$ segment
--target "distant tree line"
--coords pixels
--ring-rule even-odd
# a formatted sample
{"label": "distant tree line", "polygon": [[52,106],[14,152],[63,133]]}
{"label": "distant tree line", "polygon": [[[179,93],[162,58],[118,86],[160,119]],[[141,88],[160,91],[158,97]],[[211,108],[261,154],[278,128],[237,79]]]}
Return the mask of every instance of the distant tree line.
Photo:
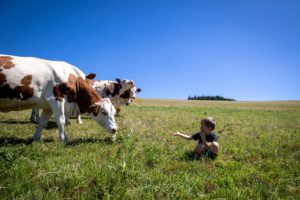
{"label": "distant tree line", "polygon": [[222,101],[236,101],[235,99],[229,98],[225,98],[221,96],[218,95],[214,96],[207,96],[201,95],[203,96],[199,96],[193,95],[195,96],[190,96],[189,95],[188,100],[207,100]]}

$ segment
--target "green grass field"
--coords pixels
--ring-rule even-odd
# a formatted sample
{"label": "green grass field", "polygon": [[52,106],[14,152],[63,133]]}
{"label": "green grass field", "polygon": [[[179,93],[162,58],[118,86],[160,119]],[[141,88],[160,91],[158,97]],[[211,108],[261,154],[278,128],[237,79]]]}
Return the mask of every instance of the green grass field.
{"label": "green grass field", "polygon": [[[189,101],[146,99],[137,99],[133,105],[127,107],[123,107],[120,116],[116,117],[120,130],[116,141],[112,141],[111,134],[106,132],[87,116],[83,116],[84,125],[77,124],[75,120],[71,120],[72,124],[66,127],[66,131],[71,141],[71,145],[64,145],[59,140],[57,129],[52,117],[47,127],[43,130],[41,142],[29,143],[35,129],[35,125],[28,122],[30,110],[18,112],[0,113],[0,199],[183,199],[300,199],[300,101],[272,102],[227,102]],[[207,116],[213,116],[217,121],[216,133],[218,133],[220,148],[219,157],[214,161],[203,158],[199,160],[192,159],[190,155],[197,142],[185,140],[171,135],[173,131],[177,130],[183,133],[192,134],[199,130],[199,120]]]}

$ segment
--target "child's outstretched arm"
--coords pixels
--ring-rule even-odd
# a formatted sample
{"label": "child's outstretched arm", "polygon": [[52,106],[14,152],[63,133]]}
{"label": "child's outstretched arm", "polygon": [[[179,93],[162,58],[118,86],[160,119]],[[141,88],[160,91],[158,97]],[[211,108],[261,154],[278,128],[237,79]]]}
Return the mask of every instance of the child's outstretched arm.
{"label": "child's outstretched arm", "polygon": [[193,139],[192,136],[186,135],[181,133],[177,131],[175,131],[175,132],[171,134],[174,136],[179,136],[183,138],[188,140],[192,140]]}

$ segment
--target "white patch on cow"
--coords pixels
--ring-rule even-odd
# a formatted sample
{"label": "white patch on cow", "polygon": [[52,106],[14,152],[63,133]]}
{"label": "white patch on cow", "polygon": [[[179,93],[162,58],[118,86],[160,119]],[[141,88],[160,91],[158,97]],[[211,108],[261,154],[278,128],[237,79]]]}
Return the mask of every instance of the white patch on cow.
{"label": "white patch on cow", "polygon": [[99,105],[99,110],[97,116],[92,115],[90,116],[107,130],[107,131],[112,132],[116,132],[118,129],[118,127],[115,121],[114,116],[116,113],[116,111],[109,98],[105,98],[100,102],[96,104]]}

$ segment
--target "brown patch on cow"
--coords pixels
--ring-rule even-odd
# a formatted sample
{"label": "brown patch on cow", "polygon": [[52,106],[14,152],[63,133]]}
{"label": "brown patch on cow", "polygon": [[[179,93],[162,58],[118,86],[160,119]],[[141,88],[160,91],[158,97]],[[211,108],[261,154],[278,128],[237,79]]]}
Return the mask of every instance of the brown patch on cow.
{"label": "brown patch on cow", "polygon": [[130,96],[131,92],[131,89],[129,89],[125,91],[120,97],[125,99],[129,99],[131,95]]}
{"label": "brown patch on cow", "polygon": [[25,100],[33,96],[34,95],[34,91],[32,87],[30,87],[30,86],[32,79],[32,75],[28,75],[22,78],[21,81],[21,86],[16,86],[16,87],[12,89],[6,82],[7,81],[6,78],[5,74],[1,73],[0,74],[0,98],[11,98],[9,99],[17,98],[23,100]]}
{"label": "brown patch on cow", "polygon": [[122,87],[121,84],[117,83],[113,83],[109,85],[106,85],[106,90],[105,92],[106,96],[110,96],[108,95],[114,96],[119,95],[119,93]]}
{"label": "brown patch on cow", "polygon": [[68,102],[73,102],[78,104],[81,113],[92,113],[96,116],[98,112],[97,108],[90,107],[95,105],[95,103],[100,102],[101,98],[97,95],[94,89],[89,85],[87,81],[80,77],[76,77],[75,75],[71,74],[70,74],[67,82],[57,85],[53,88],[53,92],[56,100],[61,101],[62,101],[66,94]]}
{"label": "brown patch on cow", "polygon": [[110,85],[105,85],[105,92],[106,96],[112,95],[114,91],[115,85],[116,84],[108,84]]}
{"label": "brown patch on cow", "polygon": [[22,83],[25,87],[26,85],[28,88],[31,83],[32,79],[32,75],[29,75],[25,76],[21,81],[21,85]]}
{"label": "brown patch on cow", "polygon": [[89,107],[89,112],[90,112],[95,116],[97,116],[99,109],[99,105],[95,104],[94,104],[90,106]]}
{"label": "brown patch on cow", "polygon": [[0,87],[6,82],[6,78],[5,74],[1,73],[0,74]]}
{"label": "brown patch on cow", "polygon": [[13,62],[10,60],[13,60],[13,58],[9,56],[0,56],[0,67],[3,67],[5,69],[9,69],[15,66]]}
{"label": "brown patch on cow", "polygon": [[86,79],[86,81],[90,86],[94,85],[95,81],[96,80]]}
{"label": "brown patch on cow", "polygon": [[62,92],[63,91],[62,87],[63,88],[62,84],[58,85],[57,85],[53,87],[53,93],[55,97],[56,100],[61,101],[62,101],[64,96]]}
{"label": "brown patch on cow", "polygon": [[54,86],[53,90],[53,94],[54,94],[56,100],[61,101],[63,100],[64,96],[65,95],[66,95],[69,102],[76,102],[76,80],[77,78],[72,74],[70,74],[68,78],[68,81],[64,83]]}

